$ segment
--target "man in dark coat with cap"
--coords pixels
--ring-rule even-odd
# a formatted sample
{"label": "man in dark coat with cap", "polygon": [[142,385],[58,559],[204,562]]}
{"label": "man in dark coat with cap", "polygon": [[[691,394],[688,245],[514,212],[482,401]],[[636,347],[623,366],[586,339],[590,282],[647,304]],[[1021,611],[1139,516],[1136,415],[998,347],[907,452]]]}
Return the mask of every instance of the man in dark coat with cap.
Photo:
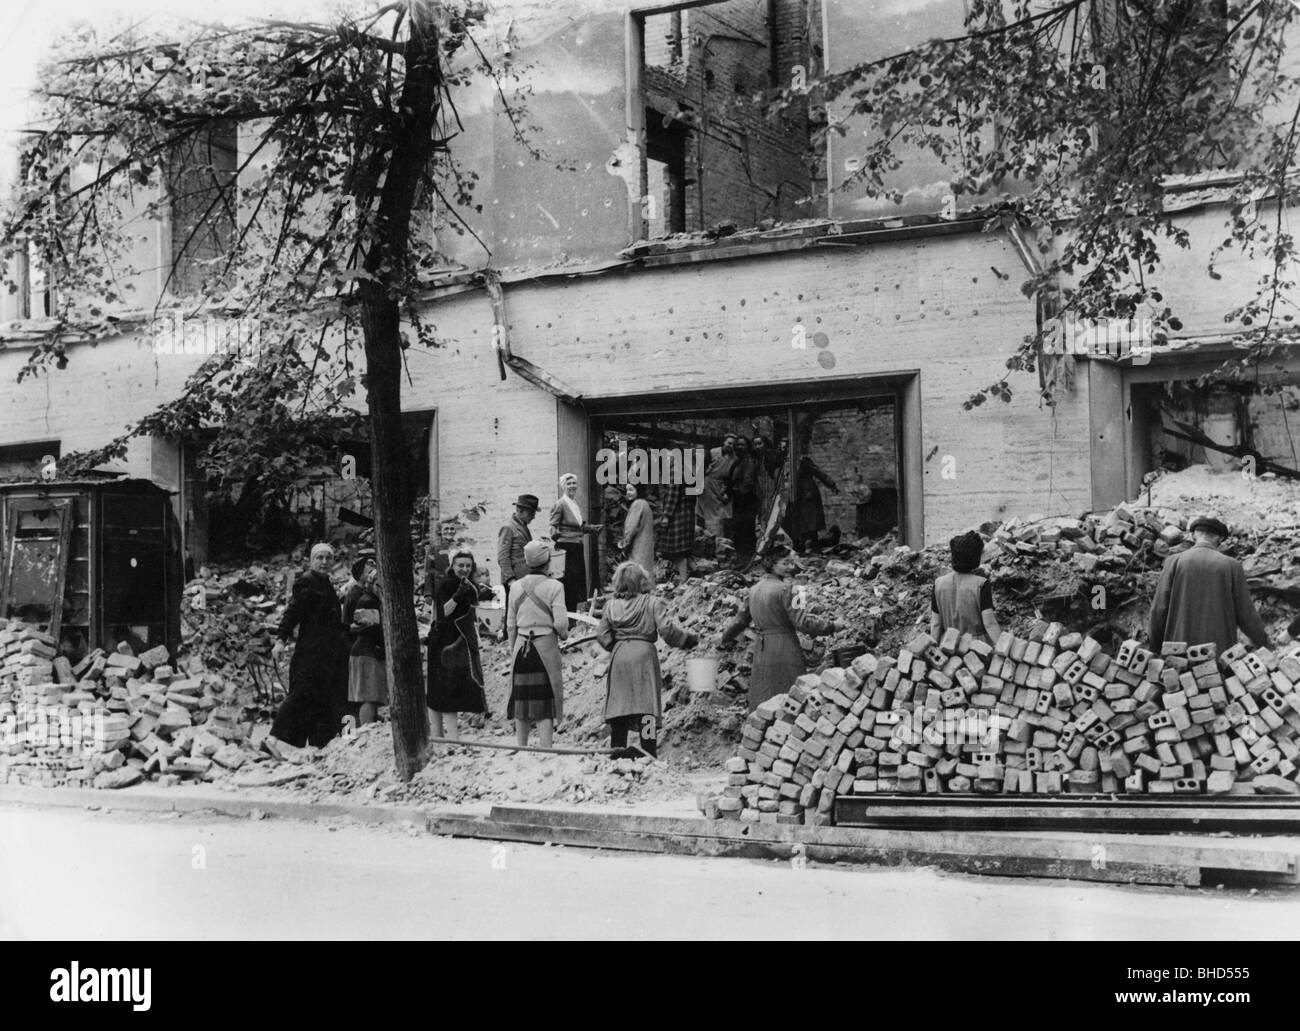
{"label": "man in dark coat with cap", "polygon": [[1150,615],[1149,647],[1158,654],[1164,642],[1181,642],[1191,645],[1214,642],[1220,654],[1236,643],[1239,628],[1256,646],[1265,647],[1271,644],[1267,631],[1251,599],[1241,563],[1221,553],[1219,547],[1229,534],[1226,525],[1215,517],[1201,517],[1191,523],[1195,546],[1165,560]]}
{"label": "man in dark coat with cap", "polygon": [[529,526],[539,507],[539,500],[535,495],[523,494],[517,498],[514,514],[510,522],[500,529],[498,539],[498,562],[503,585],[508,594],[510,583],[525,576],[529,573],[523,549],[532,539]]}

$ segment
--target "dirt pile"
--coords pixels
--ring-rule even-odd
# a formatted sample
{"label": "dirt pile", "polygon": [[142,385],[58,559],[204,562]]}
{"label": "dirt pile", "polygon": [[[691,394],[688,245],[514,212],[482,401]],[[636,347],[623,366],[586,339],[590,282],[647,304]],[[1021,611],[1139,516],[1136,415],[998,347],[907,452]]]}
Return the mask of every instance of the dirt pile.
{"label": "dirt pile", "polygon": [[391,731],[386,724],[372,724],[345,738],[338,738],[322,749],[308,776],[294,786],[318,800],[357,799],[414,804],[430,802],[461,803],[480,801],[510,801],[522,803],[652,801],[685,796],[691,788],[674,766],[662,761],[491,750],[441,745],[428,765],[408,784],[398,783],[393,772]]}
{"label": "dirt pile", "polygon": [[1204,514],[1217,516],[1231,527],[1245,531],[1262,531],[1281,527],[1300,528],[1300,485],[1272,474],[1249,476],[1239,471],[1216,471],[1203,464],[1195,464],[1177,472],[1163,472],[1153,478],[1149,486],[1139,496],[1143,503],[1182,511],[1193,517]]}

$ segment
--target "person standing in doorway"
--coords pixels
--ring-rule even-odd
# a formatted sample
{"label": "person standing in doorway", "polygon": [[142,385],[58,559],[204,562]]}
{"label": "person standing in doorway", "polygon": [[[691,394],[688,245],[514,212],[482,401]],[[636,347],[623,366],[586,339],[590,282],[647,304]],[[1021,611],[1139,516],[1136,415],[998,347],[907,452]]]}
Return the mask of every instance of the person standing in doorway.
{"label": "person standing in doorway", "polygon": [[825,485],[832,493],[839,494],[839,488],[835,481],[817,465],[808,453],[812,436],[812,423],[808,422],[801,432],[800,457],[796,474],[794,495],[787,517],[785,528],[796,545],[808,551],[815,550],[818,546],[821,534],[827,527],[823,500],[818,484]]}
{"label": "person standing in doorway", "polygon": [[756,525],[758,516],[759,462],[750,452],[750,444],[747,438],[740,437],[734,443],[734,460],[728,481],[732,507],[733,541],[736,552],[736,568],[744,569],[752,559],[756,545]]}
{"label": "person standing in doorway", "polygon": [[602,498],[604,529],[598,537],[600,555],[599,581],[602,586],[608,584],[619,561],[617,556],[618,546],[627,512],[628,503],[621,488],[616,483],[604,486]]}
{"label": "person standing in doorway", "polygon": [[655,580],[655,546],[654,517],[647,495],[647,487],[643,484],[628,484],[624,490],[629,506],[619,547],[626,552],[629,559],[640,564],[653,586]]}
{"label": "person standing in doorway", "polygon": [[605,604],[597,634],[597,642],[611,653],[607,670],[607,696],[603,718],[611,727],[611,748],[625,749],[631,729],[638,730],[642,749],[652,756],[657,754],[657,743],[662,722],[662,699],[663,679],[655,644],[660,637],[672,647],[690,649],[698,645],[698,637],[671,620],[665,599],[650,596],[651,584],[638,563],[630,561],[621,564],[615,572],[612,585],[613,597]]}
{"label": "person standing in doorway", "polygon": [[530,494],[522,494],[517,499],[512,520],[500,529],[498,537],[498,562],[503,585],[508,595],[511,583],[529,574],[524,552],[525,546],[533,540],[529,527],[539,507],[538,497]]}
{"label": "person standing in doorway", "polygon": [[564,583],[566,608],[570,611],[577,611],[579,605],[587,600],[589,590],[586,563],[586,535],[599,534],[604,528],[603,524],[588,524],[577,501],[578,479],[575,474],[569,473],[559,478],[559,495],[550,512],[551,536],[565,556]]}
{"label": "person standing in doorway", "polygon": [[729,433],[724,437],[720,447],[712,449],[709,454],[709,463],[705,473],[704,487],[700,503],[700,512],[706,534],[718,538],[726,535],[732,514],[730,498],[728,491],[731,469],[734,462],[734,448],[737,436]]}
{"label": "person standing in doorway", "polygon": [[664,485],[661,492],[662,506],[657,525],[657,539],[660,552],[673,566],[679,582],[685,582],[689,572],[689,558],[693,550],[695,541],[696,511],[694,497],[688,494],[684,483],[676,482]]}
{"label": "person standing in doorway", "polygon": [[560,642],[567,638],[569,621],[564,602],[564,587],[546,574],[551,558],[550,546],[542,540],[527,544],[524,553],[529,573],[512,583],[507,609],[508,640],[513,656],[508,715],[515,721],[517,744],[526,747],[533,725],[538,726],[540,746],[551,748],[554,726],[563,715],[563,687]]}

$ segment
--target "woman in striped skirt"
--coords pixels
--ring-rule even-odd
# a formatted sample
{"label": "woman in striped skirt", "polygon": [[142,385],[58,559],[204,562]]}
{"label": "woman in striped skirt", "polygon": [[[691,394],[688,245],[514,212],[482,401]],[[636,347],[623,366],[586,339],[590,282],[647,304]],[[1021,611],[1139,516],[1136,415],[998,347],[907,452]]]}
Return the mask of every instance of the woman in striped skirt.
{"label": "woman in striped skirt", "polygon": [[507,631],[513,659],[508,715],[515,721],[517,744],[526,746],[533,726],[537,725],[541,747],[551,747],[554,724],[562,716],[563,704],[562,670],[559,643],[568,637],[568,620],[563,585],[545,574],[551,558],[551,549],[545,541],[528,542],[524,550],[529,573],[511,584],[507,610]]}

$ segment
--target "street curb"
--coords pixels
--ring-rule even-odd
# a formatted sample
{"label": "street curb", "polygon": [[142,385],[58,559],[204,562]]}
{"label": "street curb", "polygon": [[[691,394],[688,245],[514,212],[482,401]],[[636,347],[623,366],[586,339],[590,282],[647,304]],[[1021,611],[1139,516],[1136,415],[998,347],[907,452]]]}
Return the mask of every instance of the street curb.
{"label": "street curb", "polygon": [[254,813],[277,818],[307,820],[326,818],[350,818],[364,823],[381,824],[410,822],[427,829],[430,817],[428,812],[417,808],[318,802],[300,802],[200,794],[185,788],[168,789],[168,794],[133,792],[128,789],[109,791],[94,789],[28,787],[7,785],[0,787],[0,805],[15,804],[66,808],[167,813],[187,813],[210,812],[232,817],[247,818]]}

